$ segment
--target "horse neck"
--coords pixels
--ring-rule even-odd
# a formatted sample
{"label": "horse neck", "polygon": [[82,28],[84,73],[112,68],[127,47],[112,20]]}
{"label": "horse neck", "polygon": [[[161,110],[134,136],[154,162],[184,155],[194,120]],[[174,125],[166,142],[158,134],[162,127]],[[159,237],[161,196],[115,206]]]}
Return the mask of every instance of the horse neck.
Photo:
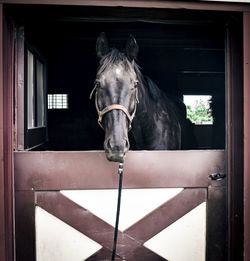
{"label": "horse neck", "polygon": [[148,137],[151,137],[152,131],[152,129],[156,129],[157,128],[155,120],[155,115],[157,112],[157,103],[156,101],[152,99],[152,95],[150,92],[148,84],[149,84],[148,80],[142,77],[141,82],[139,79],[138,92],[138,98],[139,102],[137,106],[137,109],[135,117],[133,121],[133,124],[131,132],[133,139],[134,140],[136,149],[152,149],[152,145],[153,146],[149,140]]}

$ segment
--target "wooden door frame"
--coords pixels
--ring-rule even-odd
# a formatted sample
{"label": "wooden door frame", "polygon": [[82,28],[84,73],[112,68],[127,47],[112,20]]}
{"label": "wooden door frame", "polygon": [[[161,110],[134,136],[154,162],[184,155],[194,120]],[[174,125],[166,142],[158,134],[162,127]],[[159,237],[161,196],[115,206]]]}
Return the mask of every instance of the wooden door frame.
{"label": "wooden door frame", "polygon": [[243,21],[243,33],[244,37],[243,41],[244,47],[243,45],[244,54],[243,52],[244,80],[244,207],[244,261],[250,260],[250,221],[249,223],[250,217],[250,209],[246,206],[250,206],[250,160],[249,162],[250,156],[250,145],[249,147],[250,141],[250,73],[249,75],[250,69],[250,12],[244,12]]}
{"label": "wooden door frame", "polygon": [[240,20],[231,22],[231,20],[228,24],[226,35],[226,86],[227,114],[226,118],[227,122],[227,140],[226,144],[227,148],[227,158],[228,182],[228,203],[229,237],[228,252],[231,260],[243,260],[243,190],[243,114],[243,50],[242,46],[243,42],[243,21],[241,18]]}
{"label": "wooden door frame", "polygon": [[14,146],[13,137],[13,112],[14,108],[13,97],[14,97],[13,90],[14,62],[14,36],[13,25],[7,18],[4,14],[3,5],[0,3],[0,82],[0,175],[0,249],[0,260],[14,260],[14,204],[13,199],[14,201],[13,162],[13,144]]}
{"label": "wooden door frame", "polygon": [[[38,4],[79,5],[118,6],[117,2],[112,0],[96,1],[61,0],[41,0],[37,1],[31,0],[0,0],[0,97],[0,173],[1,171],[0,181],[0,259],[7,260],[14,260],[13,214],[13,135],[14,129],[13,124],[13,85],[11,81],[11,76],[13,71],[14,65],[12,60],[6,51],[7,40],[11,34],[7,33],[11,31],[7,27],[4,12],[4,4]],[[196,10],[216,10],[238,12],[242,12],[244,24],[244,65],[243,69],[244,73],[244,81],[243,85],[244,97],[244,140],[245,144],[249,144],[249,135],[250,131],[249,116],[249,92],[250,80],[248,76],[250,55],[249,54],[250,38],[249,19],[250,4],[242,4],[198,2],[172,1],[119,1],[119,6],[129,7],[160,8],[164,8],[177,9],[182,8]],[[231,238],[233,237],[233,231],[237,231],[238,228],[242,226],[243,218],[237,216],[238,214],[234,207],[240,199],[243,203],[243,198],[237,199],[236,187],[241,187],[242,183],[236,176],[233,176],[233,169],[242,168],[242,174],[244,170],[244,199],[245,206],[250,205],[250,197],[249,193],[250,183],[250,168],[249,164],[250,152],[248,147],[244,145],[244,157],[243,154],[243,145],[241,150],[238,145],[243,142],[243,132],[237,133],[235,129],[228,128],[229,140],[228,155],[231,163],[237,163],[228,167],[233,178],[229,188],[229,205],[230,215],[233,215],[233,220],[237,219],[239,222],[231,222],[230,228]],[[249,225],[250,214],[248,209],[244,206],[244,218],[245,222],[244,235],[244,255],[245,260],[249,260],[250,256],[250,232]],[[230,126],[237,126],[237,120],[232,117],[234,113],[231,114]],[[242,159],[238,159],[240,154],[244,159],[244,169]],[[238,84],[234,83],[233,90]],[[238,250],[232,250],[237,252]]]}

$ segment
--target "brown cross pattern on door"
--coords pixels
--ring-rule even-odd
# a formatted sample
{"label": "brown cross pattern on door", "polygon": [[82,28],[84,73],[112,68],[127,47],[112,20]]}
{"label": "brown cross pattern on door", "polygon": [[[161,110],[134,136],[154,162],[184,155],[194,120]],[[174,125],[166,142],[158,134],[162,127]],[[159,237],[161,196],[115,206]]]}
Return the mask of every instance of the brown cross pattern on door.
{"label": "brown cross pattern on door", "polygon": [[[175,196],[160,206],[123,232],[119,231],[118,237],[117,254],[116,260],[167,260],[150,250],[143,245],[144,243],[180,218],[206,200],[207,192],[205,188],[199,189],[194,188],[190,189],[185,189]],[[42,192],[36,192],[36,205],[42,208],[48,212],[79,231],[93,240],[99,243],[102,247],[100,250],[86,260],[109,260],[111,256],[113,239],[114,227],[110,225],[103,220],[93,214],[88,210],[80,206],[69,199],[59,192],[47,191]]]}

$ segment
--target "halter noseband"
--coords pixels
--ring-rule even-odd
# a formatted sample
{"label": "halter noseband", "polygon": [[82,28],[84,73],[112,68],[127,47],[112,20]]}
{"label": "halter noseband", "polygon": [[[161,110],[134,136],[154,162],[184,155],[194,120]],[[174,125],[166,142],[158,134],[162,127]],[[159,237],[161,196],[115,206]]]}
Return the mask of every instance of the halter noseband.
{"label": "halter noseband", "polygon": [[136,92],[135,96],[136,102],[135,107],[132,114],[130,114],[127,108],[120,104],[112,104],[105,107],[104,109],[100,110],[98,106],[97,99],[97,92],[96,90],[97,86],[96,84],[90,94],[89,98],[91,99],[93,95],[94,91],[95,93],[95,105],[98,115],[98,123],[103,130],[102,121],[104,115],[113,110],[120,110],[123,112],[124,112],[128,119],[129,123],[129,129],[131,129],[131,126],[133,119],[135,116],[137,106],[136,106],[138,102],[139,104],[138,95],[138,91],[137,87],[135,90]]}

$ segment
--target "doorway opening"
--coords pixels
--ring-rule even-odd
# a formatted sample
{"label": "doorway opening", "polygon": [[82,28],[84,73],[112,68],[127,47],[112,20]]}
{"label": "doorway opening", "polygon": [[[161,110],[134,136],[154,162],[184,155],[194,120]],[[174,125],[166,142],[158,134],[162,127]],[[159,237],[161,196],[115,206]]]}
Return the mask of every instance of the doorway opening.
{"label": "doorway opening", "polygon": [[[32,146],[24,145],[24,149],[47,150],[98,150],[103,148],[104,132],[98,127],[95,107],[89,96],[94,84],[98,63],[95,50],[96,39],[101,32],[105,32],[109,38],[110,46],[122,49],[127,38],[131,33],[136,39],[139,46],[138,62],[144,73],[155,81],[157,85],[169,95],[183,100],[183,95],[207,95],[211,96],[213,122],[209,125],[203,124],[194,125],[194,130],[197,142],[197,149],[225,149],[225,26],[226,14],[221,12],[190,12],[182,11],[178,13],[164,10],[151,10],[136,8],[88,7],[8,6],[9,10],[14,16],[18,24],[22,25],[24,30],[25,46],[32,46],[45,61],[46,71],[44,75],[46,83],[45,91],[46,95],[44,100],[45,110],[46,129],[43,133],[44,141],[37,144],[31,142]],[[29,144],[29,138],[27,134],[25,143]],[[26,74],[28,69],[23,69]]]}

